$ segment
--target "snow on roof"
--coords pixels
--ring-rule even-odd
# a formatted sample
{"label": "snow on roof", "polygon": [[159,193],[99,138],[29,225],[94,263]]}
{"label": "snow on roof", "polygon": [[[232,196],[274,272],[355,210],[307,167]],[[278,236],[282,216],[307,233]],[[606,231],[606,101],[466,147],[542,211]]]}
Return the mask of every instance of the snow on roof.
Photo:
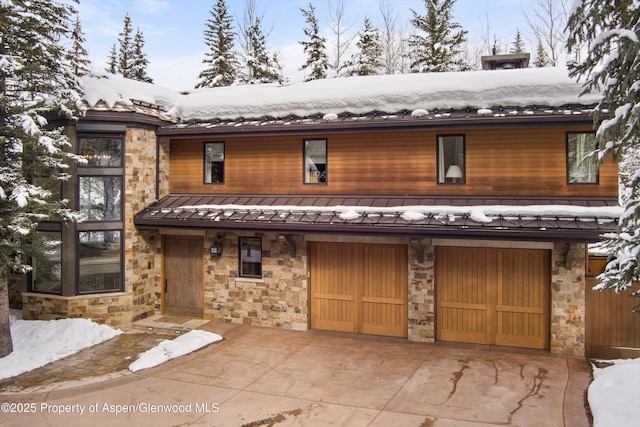
{"label": "snow on roof", "polygon": [[390,113],[419,110],[423,112],[452,109],[489,109],[497,106],[520,107],[539,106],[592,105],[599,101],[599,94],[580,95],[581,85],[569,77],[566,68],[529,68],[510,70],[407,74],[399,75],[363,76],[317,80],[282,86],[267,84],[201,89],[186,93],[180,93],[156,85],[125,79],[119,76],[94,74],[83,77],[85,99],[90,108],[102,102],[113,108],[117,104],[132,105],[133,101],[154,105],[183,121],[234,120],[240,118],[247,118],[329,115],[345,113],[362,114],[377,111]]}

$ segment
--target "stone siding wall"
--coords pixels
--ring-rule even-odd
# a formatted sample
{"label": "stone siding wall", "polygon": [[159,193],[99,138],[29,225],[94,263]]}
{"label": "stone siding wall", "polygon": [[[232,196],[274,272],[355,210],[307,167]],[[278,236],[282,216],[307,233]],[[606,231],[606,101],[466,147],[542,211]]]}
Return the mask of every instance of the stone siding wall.
{"label": "stone siding wall", "polygon": [[154,314],[158,303],[159,281],[155,272],[160,269],[157,254],[160,240],[158,231],[137,230],[133,223],[133,216],[137,213],[156,200],[156,137],[154,129],[134,128],[128,128],[126,135],[125,176],[125,214],[124,219],[125,251],[124,256],[125,292],[132,295],[132,322]]}
{"label": "stone siding wall", "polygon": [[105,294],[86,296],[65,297],[30,293],[23,293],[23,319],[28,320],[54,320],[66,318],[86,318],[98,323],[103,323],[112,327],[125,330],[131,328],[132,310],[132,299],[130,295],[120,293],[116,294]]}
{"label": "stone siding wall", "polygon": [[585,351],[585,282],[586,244],[555,243],[552,255],[551,276],[551,352],[555,354],[583,356]]}
{"label": "stone siding wall", "polygon": [[413,239],[409,245],[409,251],[408,316],[408,340],[416,342],[435,342],[435,309],[434,272],[435,268],[434,259],[434,249],[430,239]]}
{"label": "stone siding wall", "polygon": [[[254,234],[243,234],[227,233],[221,239],[223,243],[223,256],[210,256],[206,250],[204,268],[205,318],[223,319],[229,322],[301,330],[306,330],[309,325],[307,263],[306,245],[302,236],[293,236],[294,248],[276,234],[262,234],[263,260],[263,279],[238,278],[238,236],[250,236]],[[205,247],[209,248],[217,236],[215,232],[206,232]]]}

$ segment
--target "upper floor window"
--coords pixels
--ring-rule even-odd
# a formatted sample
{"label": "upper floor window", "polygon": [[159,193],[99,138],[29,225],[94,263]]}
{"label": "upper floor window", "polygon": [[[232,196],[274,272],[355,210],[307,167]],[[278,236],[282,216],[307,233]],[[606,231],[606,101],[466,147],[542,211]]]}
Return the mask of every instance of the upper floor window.
{"label": "upper floor window", "polygon": [[258,237],[239,237],[239,277],[262,278],[262,240]]}
{"label": "upper floor window", "polygon": [[310,139],[308,140],[304,140],[304,184],[322,184],[327,182],[327,139]]}
{"label": "upper floor window", "polygon": [[598,161],[595,157],[590,155],[596,148],[595,133],[591,132],[583,132],[579,133],[567,133],[567,184],[598,184],[599,180],[599,172]]}
{"label": "upper floor window", "polygon": [[81,136],[78,143],[79,149],[79,154],[83,156],[88,162],[80,166],[91,167],[112,167],[117,168],[122,167],[123,138],[119,136]]}
{"label": "upper floor window", "polygon": [[438,163],[437,168],[438,184],[465,184],[466,179],[465,160],[465,139],[464,135],[443,135],[438,137],[437,149]]}
{"label": "upper floor window", "polygon": [[204,144],[205,159],[204,166],[204,184],[219,183],[224,183],[224,142],[208,142]]}

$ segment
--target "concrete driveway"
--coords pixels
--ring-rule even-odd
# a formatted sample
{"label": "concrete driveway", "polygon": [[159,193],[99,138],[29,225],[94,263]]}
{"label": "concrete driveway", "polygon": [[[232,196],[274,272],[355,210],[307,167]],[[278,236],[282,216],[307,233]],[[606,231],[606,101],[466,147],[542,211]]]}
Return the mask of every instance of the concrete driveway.
{"label": "concrete driveway", "polygon": [[585,391],[590,381],[590,369],[584,358],[556,357],[545,352],[456,344],[412,344],[405,340],[314,331],[300,332],[211,322],[199,328],[221,333],[225,340],[155,368],[97,382],[85,382],[76,387],[43,392],[1,395],[0,425],[58,426],[113,425],[148,426],[173,425],[236,426],[420,426],[560,426],[581,427],[590,425],[585,402]]}

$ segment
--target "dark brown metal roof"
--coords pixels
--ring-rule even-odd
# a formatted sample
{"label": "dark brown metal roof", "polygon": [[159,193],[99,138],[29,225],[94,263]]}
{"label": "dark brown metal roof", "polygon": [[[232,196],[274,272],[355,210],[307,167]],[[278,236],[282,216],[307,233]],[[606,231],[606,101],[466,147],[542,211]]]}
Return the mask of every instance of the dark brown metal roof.
{"label": "dark brown metal roof", "polygon": [[365,235],[495,239],[545,241],[590,242],[597,241],[601,233],[615,230],[619,213],[617,198],[518,198],[387,196],[333,196],[255,195],[182,195],[174,194],[154,203],[134,216],[134,224],[139,228],[180,228],[253,231],[285,233],[339,233]]}
{"label": "dark brown metal roof", "polygon": [[418,116],[407,110],[392,113],[377,111],[361,114],[345,113],[329,117],[321,114],[303,117],[297,116],[282,117],[240,118],[231,120],[199,121],[168,124],[157,130],[159,136],[172,136],[195,137],[214,134],[219,135],[250,134],[285,134],[299,132],[337,132],[390,131],[397,130],[428,129],[469,128],[521,126],[525,124],[529,126],[565,126],[569,124],[593,124],[593,106],[579,105],[567,105],[556,107],[538,105],[526,107],[496,106],[484,109],[464,109],[436,110],[425,116]]}

